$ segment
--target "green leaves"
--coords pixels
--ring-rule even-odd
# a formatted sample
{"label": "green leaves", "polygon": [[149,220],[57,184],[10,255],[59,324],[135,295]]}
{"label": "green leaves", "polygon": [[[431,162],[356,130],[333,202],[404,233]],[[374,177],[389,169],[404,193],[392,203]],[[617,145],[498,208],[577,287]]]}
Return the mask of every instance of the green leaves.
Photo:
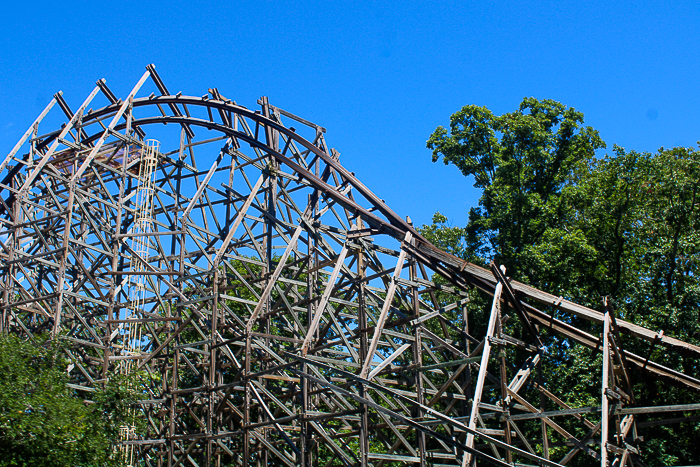
{"label": "green leaves", "polygon": [[474,186],[484,191],[478,206],[470,211],[470,220],[465,232],[466,254],[482,260],[493,257],[522,273],[533,266],[524,261],[524,246],[533,243],[549,229],[556,226],[564,213],[561,199],[563,190],[574,183],[584,173],[596,150],[605,146],[596,131],[589,127],[583,127],[583,114],[554,101],[525,98],[517,111],[497,116],[484,107],[466,106],[451,116],[450,132],[439,126],[427,141],[427,147],[433,150],[433,162],[442,157],[445,164],[453,164],[466,176],[474,176]]}
{"label": "green leaves", "polygon": [[[467,106],[451,116],[450,131],[439,126],[427,141],[435,162],[441,157],[446,165],[453,164],[466,176],[474,176],[474,185],[482,190],[479,206],[469,210],[469,224],[463,229],[451,226],[439,213],[420,231],[436,245],[470,261],[484,264],[493,259],[506,266],[510,276],[536,287],[599,310],[602,296],[611,295],[618,317],[696,344],[700,343],[700,153],[696,148],[659,149],[655,154],[629,151],[614,145],[612,154],[596,159],[595,150],[605,147],[596,130],[584,125],[583,114],[554,101],[525,98],[517,110],[497,117],[484,107]],[[547,364],[556,369],[550,376],[550,383],[559,389],[563,399],[577,405],[595,405],[595,399],[587,400],[586,389],[599,386],[588,369],[599,367],[589,353],[561,339],[561,346],[551,346]],[[655,441],[645,449],[645,461],[651,465],[693,461],[700,456],[699,448],[689,441],[700,427],[683,423],[675,428],[650,427],[640,434]],[[641,406],[673,401],[688,402],[696,397],[656,379],[633,373],[636,397]],[[636,340],[622,338],[624,348],[688,374],[700,374],[699,362]],[[591,323],[573,323],[585,329]]]}
{"label": "green leaves", "polygon": [[475,186],[482,188],[488,185],[493,175],[493,160],[490,156],[498,142],[495,135],[494,126],[494,116],[488,109],[471,105],[463,107],[460,111],[451,116],[450,133],[449,137],[447,130],[439,126],[427,142],[427,147],[433,150],[433,162],[437,161],[442,154],[445,165],[451,163],[456,165],[465,176],[474,175],[476,181]]}
{"label": "green leaves", "polygon": [[464,257],[465,253],[464,234],[464,228],[453,227],[449,222],[447,217],[437,211],[433,216],[431,225],[423,225],[421,229],[421,234],[433,244],[443,250],[458,257]]}
{"label": "green leaves", "polygon": [[112,444],[117,438],[119,426],[133,399],[133,393],[125,394],[127,385],[122,381],[111,381],[105,390],[98,390],[94,395],[96,401],[87,401],[66,385],[68,381],[65,371],[68,362],[62,358],[62,348],[56,342],[41,338],[34,342],[24,341],[13,335],[2,334],[0,338],[0,454],[0,466],[19,466],[28,467],[54,465],[77,466],[100,466],[113,465]]}

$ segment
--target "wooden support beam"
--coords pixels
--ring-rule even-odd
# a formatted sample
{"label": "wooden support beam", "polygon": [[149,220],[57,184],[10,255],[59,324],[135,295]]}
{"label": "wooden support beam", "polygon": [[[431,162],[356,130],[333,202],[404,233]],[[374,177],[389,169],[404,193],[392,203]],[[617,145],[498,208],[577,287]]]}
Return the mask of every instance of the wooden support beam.
{"label": "wooden support beam", "polygon": [[[379,316],[377,319],[373,335],[364,364],[362,368],[361,375],[366,378],[369,373],[369,368],[374,358],[387,316],[393,300],[396,289],[396,279],[400,276],[406,257],[406,250],[402,249],[399,255],[395,269]],[[404,238],[404,244],[410,244],[412,236],[409,231]]]}
{"label": "wooden support beam", "polygon": [[[430,245],[408,220],[398,216],[339,162],[339,153],[328,147],[321,127],[260,100],[261,110],[248,109],[223,97],[216,87],[203,97],[172,95],[152,66],[123,101],[116,98],[102,81],[97,84],[110,102],[104,109],[87,110],[96,90],[74,114],[60,96],[54,98],[0,165],[0,247],[1,329],[28,337],[52,329],[64,336],[72,388],[84,392],[94,391],[120,369],[162,375],[136,382],[147,399],[133,406],[148,428],[123,442],[136,458],[160,467],[184,465],[342,465],[362,467],[400,462],[420,467],[475,462],[504,466],[519,462],[554,467],[568,463],[582,451],[600,460],[603,455],[620,467],[638,459],[636,426],[697,421],[695,416],[650,421],[654,414],[697,411],[700,404],[635,407],[632,389],[633,368],[700,391],[700,381],[693,365],[681,372],[629,351],[642,338],[675,353],[700,358],[700,347],[588,308],[509,279],[495,264],[481,269]],[[573,407],[549,377],[551,367],[547,350],[563,341],[602,353],[606,365],[601,407]],[[165,136],[153,173],[151,226],[138,230],[142,163],[136,152],[151,129],[166,124],[177,125],[177,135],[155,131]],[[40,135],[38,125],[56,102],[67,112],[63,128]],[[512,333],[500,308],[505,302],[519,317]],[[148,74],[161,95],[138,96]],[[550,459],[552,447],[568,446],[560,465]],[[601,338],[578,318],[606,328]],[[195,137],[194,127],[206,128],[209,138]],[[489,361],[496,357],[500,371],[489,373]],[[526,401],[527,384],[540,403]],[[491,298],[491,308],[478,309],[484,297]],[[27,159],[16,157],[22,147],[30,147]],[[572,437],[577,423],[587,436]],[[483,341],[469,334],[486,328]],[[525,423],[536,429],[537,436],[521,428]],[[587,396],[600,397],[595,387]]]}
{"label": "wooden support beam", "polygon": [[[484,342],[481,361],[472,403],[471,413],[469,417],[468,428],[473,431],[476,427],[476,423],[479,407],[483,393],[484,386],[490,354],[491,348],[490,338],[494,337],[496,325],[500,311],[501,292],[503,288],[503,283],[499,282],[496,287],[494,294],[489,321],[486,334],[484,338]],[[466,467],[471,464],[472,457],[472,453],[466,452],[462,462],[462,467]],[[466,444],[468,448],[473,448],[474,444],[474,435],[470,432],[467,436]]]}
{"label": "wooden support beam", "polygon": [[608,467],[608,452],[607,447],[608,441],[609,419],[609,404],[607,391],[609,387],[610,369],[610,346],[609,341],[610,325],[610,321],[608,301],[608,297],[603,298],[605,314],[604,312],[603,347],[602,372],[601,407],[602,416],[601,433],[601,453],[600,457],[601,463],[601,467]]}

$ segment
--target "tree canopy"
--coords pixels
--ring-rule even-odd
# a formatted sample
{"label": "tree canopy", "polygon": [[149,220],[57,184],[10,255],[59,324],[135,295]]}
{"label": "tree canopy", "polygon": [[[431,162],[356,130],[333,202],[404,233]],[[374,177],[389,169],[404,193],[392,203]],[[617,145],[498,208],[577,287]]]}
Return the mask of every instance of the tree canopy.
{"label": "tree canopy", "polygon": [[428,141],[428,147],[433,150],[433,162],[442,156],[444,163],[455,165],[463,174],[474,178],[474,186],[482,190],[479,206],[471,209],[466,234],[470,253],[475,259],[493,256],[508,267],[517,265],[517,270],[526,271],[530,264],[520,264],[528,259],[525,249],[566,213],[561,194],[579,178],[598,149],[605,147],[597,132],[590,127],[583,126],[583,114],[554,101],[525,98],[517,111],[497,116],[485,107],[466,106],[451,116],[450,131],[438,126]]}
{"label": "tree canopy", "polygon": [[[441,158],[446,165],[454,165],[482,191],[478,207],[471,208],[467,226],[454,228],[446,217],[438,213],[430,226],[423,226],[422,233],[438,245],[469,261],[484,264],[492,260],[505,265],[512,278],[599,310],[602,296],[611,296],[619,317],[696,344],[700,343],[700,233],[700,151],[694,148],[659,149],[656,153],[640,152],[613,146],[612,153],[598,158],[595,153],[606,146],[595,129],[584,125],[583,114],[556,101],[525,98],[516,111],[497,116],[485,107],[466,106],[451,116],[449,130],[439,126],[426,142],[435,163]],[[700,435],[699,424],[683,423],[673,429],[652,427],[655,445],[647,445],[645,459],[652,464],[667,465],[700,459],[700,448],[691,442]],[[637,377],[635,389],[639,404],[669,403],[681,399],[683,393],[656,379]],[[559,359],[561,385],[573,395],[581,381],[571,377],[576,366],[576,354],[567,349],[553,349],[552,359]],[[652,356],[673,368],[693,374],[698,372],[697,361],[655,349]],[[631,340],[625,348],[647,355],[650,347],[636,348]]]}
{"label": "tree canopy", "polygon": [[0,467],[76,466],[85,467],[119,465],[114,454],[114,443],[118,440],[119,427],[133,398],[122,376],[115,376],[107,386],[91,394],[93,400],[88,400],[69,386],[66,369],[69,363],[64,357],[59,341],[39,338],[33,342],[21,339],[13,334],[0,334]]}

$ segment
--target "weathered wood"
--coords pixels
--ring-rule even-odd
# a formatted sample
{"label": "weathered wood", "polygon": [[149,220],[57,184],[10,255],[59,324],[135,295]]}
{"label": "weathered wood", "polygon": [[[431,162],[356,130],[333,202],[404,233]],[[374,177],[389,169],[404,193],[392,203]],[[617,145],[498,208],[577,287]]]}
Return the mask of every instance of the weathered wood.
{"label": "weathered wood", "polygon": [[410,344],[404,344],[386,358],[378,365],[368,374],[367,379],[370,380],[399,356],[407,349],[412,345]]}
{"label": "weathered wood", "polygon": [[607,447],[608,443],[609,415],[608,405],[609,405],[607,390],[609,386],[610,370],[610,346],[609,342],[610,324],[610,320],[607,296],[604,300],[604,306],[605,310],[604,319],[603,339],[602,382],[601,398],[602,402],[601,407],[602,416],[601,433],[601,467],[607,467],[608,459],[608,451]]}
{"label": "weathered wood", "polygon": [[[693,415],[700,403],[635,408],[630,379],[641,371],[700,391],[697,369],[675,370],[621,347],[639,338],[681,355],[700,356],[700,348],[611,316],[607,346],[599,335],[605,315],[511,280],[496,268],[479,268],[434,247],[340,163],[338,151],[328,147],[322,127],[260,100],[261,109],[251,110],[223,97],[215,87],[202,97],[171,95],[151,65],[124,100],[119,100],[102,81],[74,114],[61,95],[55,98],[0,164],[0,330],[27,337],[49,330],[64,338],[69,382],[76,391],[93,392],[114,374],[136,372],[138,392],[148,396],[132,408],[144,422],[142,432],[125,434],[119,449],[134,454],[132,465],[144,462],[163,467],[248,464],[382,466],[394,461],[423,467],[438,462],[457,465],[471,458],[494,465],[510,465],[512,461],[557,467],[549,457],[550,446],[572,446],[561,465],[582,451],[590,453],[603,423],[591,424],[583,415],[601,413],[602,408],[569,406],[548,377],[552,369],[548,350],[553,345],[580,346],[614,359],[606,395],[615,398],[607,422],[616,442],[603,445],[610,460],[622,465],[637,451],[624,440],[642,441],[636,427],[697,421],[695,416],[652,421],[643,418],[677,410]],[[65,127],[48,132],[39,130],[54,103],[63,110]],[[159,150],[145,140],[152,127],[176,124],[177,136],[166,131]],[[528,440],[518,423],[541,419],[542,438]],[[111,104],[99,110],[85,110],[100,90]],[[519,319],[512,332],[499,309],[505,303]],[[160,95],[136,96],[149,77]],[[491,311],[478,309],[476,294],[491,300]],[[484,327],[488,314],[489,328],[483,341],[469,334]],[[536,410],[526,384],[540,400]],[[587,435],[577,440],[569,435],[574,429]],[[492,357],[500,371],[487,370]],[[584,329],[578,318],[591,321]]]}
{"label": "weathered wood", "polygon": [[[470,430],[476,429],[476,422],[479,405],[483,391],[491,349],[490,338],[494,336],[495,329],[500,311],[500,301],[503,284],[499,282],[496,287],[494,294],[490,316],[486,334],[484,338],[484,342],[481,361],[475,389],[475,393],[469,418],[468,426]],[[470,432],[467,436],[466,444],[468,448],[472,448],[474,444],[474,435]],[[470,464],[472,457],[471,453],[465,453],[464,459],[461,465],[464,467]]]}
{"label": "weathered wood", "polygon": [[[369,345],[368,351],[361,373],[362,377],[367,377],[370,365],[373,359],[382,333],[389,309],[393,301],[396,288],[396,279],[400,276],[406,256],[406,252],[403,248],[397,260],[397,263],[392,278],[380,314],[377,319],[372,339]],[[412,236],[409,231],[404,239],[405,244],[410,243]]]}

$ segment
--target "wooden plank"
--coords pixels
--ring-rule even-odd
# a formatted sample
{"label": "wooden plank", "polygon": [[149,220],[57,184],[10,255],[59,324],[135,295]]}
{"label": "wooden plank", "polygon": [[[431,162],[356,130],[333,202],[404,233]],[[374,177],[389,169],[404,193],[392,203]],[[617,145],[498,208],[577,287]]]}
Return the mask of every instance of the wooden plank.
{"label": "wooden plank", "polygon": [[[479,406],[483,391],[487,370],[491,347],[489,338],[493,337],[500,310],[500,301],[503,285],[500,281],[496,286],[486,335],[485,336],[483,349],[477,382],[474,391],[474,397],[468,423],[468,428],[473,431],[467,434],[466,445],[470,448],[474,448],[474,437],[473,430],[475,430]],[[473,457],[468,451],[464,456],[462,464],[463,467],[470,465]]]}
{"label": "wooden plank", "polygon": [[39,124],[44,118],[55,104],[57,101],[57,97],[62,95],[62,91],[59,91],[30,126],[6,157],[0,165],[0,173],[2,173],[23,144],[24,144],[30,135],[35,131]]}
{"label": "wooden plank", "polygon": [[223,255],[231,241],[237,229],[243,220],[246,213],[257,195],[257,193],[266,178],[264,174],[261,174],[244,204],[239,211],[233,224],[230,228],[228,233],[221,245],[217,251],[213,267],[214,268],[220,263],[223,258]]}
{"label": "wooden plank", "polygon": [[527,315],[523,310],[520,302],[517,298],[510,284],[505,275],[496,265],[493,261],[490,264],[490,268],[495,278],[503,284],[506,296],[513,306],[525,328],[536,343],[538,347],[542,347],[542,343],[539,334],[532,324]]}
{"label": "wooden plank", "polygon": [[610,375],[610,346],[609,342],[610,324],[610,316],[607,297],[604,297],[604,304],[605,309],[604,318],[603,343],[602,377],[601,408],[602,415],[601,436],[601,467],[607,467],[608,450],[607,447],[608,442],[609,416],[609,402],[607,393]]}
{"label": "wooden plank", "polygon": [[[494,291],[496,282],[490,271],[455,257],[439,250],[428,242],[421,238],[423,242],[418,244],[418,250],[451,267],[452,275],[464,276],[467,280],[476,279],[480,285]],[[591,309],[516,281],[510,281],[510,285],[521,297],[530,298],[540,303],[550,306],[556,306],[559,310],[573,314],[582,318],[599,324],[603,324],[603,313]],[[622,333],[629,334],[652,342],[656,340],[663,345],[685,354],[700,358],[700,347],[665,335],[659,336],[659,333],[635,324],[621,320],[616,320]]]}
{"label": "wooden plank", "polygon": [[480,361],[483,357],[470,357],[463,359],[453,360],[441,363],[431,365],[421,366],[415,370],[423,372],[434,370],[448,368],[454,366],[464,365]]}
{"label": "wooden plank", "polygon": [[318,307],[311,323],[309,327],[301,350],[303,355],[307,354],[310,344],[319,325],[329,299],[335,287],[335,284],[348,252],[348,246],[344,245],[337,259],[332,273],[322,296]]}
{"label": "wooden plank", "polygon": [[100,90],[99,86],[96,86],[90,94],[81,105],[77,111],[67,124],[42,158],[34,168],[25,181],[20,190],[20,197],[24,198],[26,194],[29,190],[37,176],[53,155],[59,144],[59,140],[64,138],[74,126],[87,107]]}
{"label": "wooden plank", "polygon": [[[599,459],[601,455],[586,446],[577,439],[558,424],[547,417],[543,417],[543,420],[552,428],[567,440],[572,442],[582,450],[594,458]],[[534,413],[540,412],[526,400],[517,394],[509,390],[508,392],[512,397],[529,410]]]}
{"label": "wooden plank", "polygon": [[[391,284],[389,285],[382,309],[376,323],[373,336],[371,341],[365,361],[362,368],[361,375],[366,378],[369,373],[369,368],[373,360],[382,332],[396,289],[396,279],[400,276],[406,256],[406,250],[402,248],[397,261],[392,278]],[[403,243],[409,245],[412,237],[410,232],[407,232]]]}
{"label": "wooden plank", "polygon": [[408,343],[403,345],[397,349],[370,372],[366,379],[370,380],[373,379],[376,375],[413,344]]}
{"label": "wooden plank", "polygon": [[270,294],[283,270],[287,266],[286,262],[298,239],[303,229],[302,225],[299,225],[287,245],[283,254],[279,260],[277,266],[272,275],[268,280],[266,287],[260,297],[256,306],[247,323],[246,330],[249,334],[252,330],[252,327],[259,314],[266,302]]}
{"label": "wooden plank", "polygon": [[75,184],[82,176],[85,171],[97,154],[100,149],[119,121],[124,113],[128,108],[133,98],[148,78],[149,72],[145,72],[126,98],[108,126],[104,131],[99,139],[81,165],[71,178],[71,184]]}
{"label": "wooden plank", "polygon": [[411,463],[416,462],[420,462],[420,458],[415,456],[407,456],[403,455],[389,454],[375,453],[369,452],[367,454],[367,458],[370,459],[384,460],[398,462],[407,462]]}
{"label": "wooden plank", "polygon": [[[354,374],[341,370],[323,365],[303,357],[285,352],[286,356],[332,370],[351,380],[361,383],[375,390],[392,394],[396,399],[404,403],[418,407],[427,415],[435,418],[445,424],[479,436],[483,440],[500,448],[509,450],[514,453],[548,466],[555,467],[561,467],[561,464],[545,459],[513,446],[508,445],[497,439],[471,429],[460,421],[431,408],[417,402],[409,396],[405,396],[398,391],[361,378]],[[451,437],[446,437],[428,428],[381,405],[374,403],[347,390],[297,370],[291,370],[321,385],[329,388],[333,391],[347,396],[378,411],[382,411],[388,415],[416,429],[447,443],[465,450],[482,459],[497,465],[507,467],[509,465],[463,444]]]}

